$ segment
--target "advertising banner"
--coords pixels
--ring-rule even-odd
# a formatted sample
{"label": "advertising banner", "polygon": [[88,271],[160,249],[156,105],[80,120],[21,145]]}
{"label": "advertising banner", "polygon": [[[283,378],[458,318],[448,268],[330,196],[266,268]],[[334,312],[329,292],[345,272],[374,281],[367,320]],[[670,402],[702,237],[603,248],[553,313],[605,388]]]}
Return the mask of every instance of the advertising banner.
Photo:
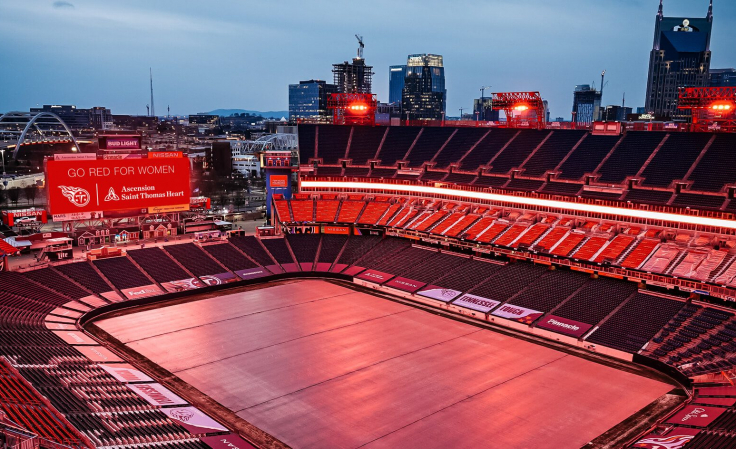
{"label": "advertising banner", "polygon": [[271,175],[269,181],[269,186],[272,187],[279,188],[283,188],[287,187],[289,180],[289,176],[287,175]]}
{"label": "advertising banner", "polygon": [[686,446],[700,431],[699,429],[695,429],[679,427],[675,427],[664,435],[648,434],[634,444],[631,448],[644,449],[680,449]]}
{"label": "advertising banner", "polygon": [[204,283],[197,278],[190,278],[186,279],[166,282],[161,283],[162,287],[164,287],[167,292],[177,292],[197,289],[205,286]]}
{"label": "advertising banner", "polygon": [[156,151],[154,152],[149,152],[148,155],[149,159],[166,159],[179,158],[183,157],[183,153],[180,151]]}
{"label": "advertising banner", "polygon": [[665,422],[671,424],[686,425],[691,426],[706,427],[723,413],[727,409],[707,406],[688,405]]}
{"label": "advertising banner", "polygon": [[20,210],[2,211],[2,220],[4,224],[11,227],[19,224],[30,223],[40,223],[47,224],[47,214],[46,210],[40,209],[27,209],[25,210]]}
{"label": "advertising banner", "polygon": [[161,410],[171,419],[178,423],[185,428],[192,434],[197,435],[218,432],[225,432],[229,430],[196,408],[190,406],[186,407],[165,408]]}
{"label": "advertising banner", "polygon": [[525,324],[530,324],[539,317],[543,315],[543,312],[537,311],[535,310],[517,306],[511,304],[507,304],[492,312],[492,315],[521,322]]}
{"label": "advertising banner", "polygon": [[97,158],[96,153],[58,153],[54,155],[54,160],[72,160],[76,161],[83,160],[96,160]]}
{"label": "advertising banner", "polygon": [[143,382],[153,382],[153,379],[144,373],[136,369],[132,366],[128,364],[122,364],[108,365],[100,364],[98,366],[122,383]]}
{"label": "advertising banner", "polygon": [[462,292],[456,290],[448,289],[433,285],[429,285],[417,293],[420,295],[429,298],[445,302],[448,302],[462,294]]}
{"label": "advertising banner", "polygon": [[200,276],[200,278],[205,284],[209,286],[216,285],[220,285],[235,282],[239,280],[234,274],[230,273],[220,273],[220,274]]}
{"label": "advertising banner", "polygon": [[149,285],[133,288],[123,289],[121,291],[127,298],[131,299],[135,299],[148,297],[158,295],[163,293],[159,287],[153,284]]}
{"label": "advertising banner", "polygon": [[258,449],[235,434],[228,434],[219,436],[203,437],[199,439],[213,449]]}
{"label": "advertising banner", "polygon": [[124,136],[122,135],[111,135],[107,136],[99,136],[99,148],[103,150],[133,150],[141,148],[141,136],[135,135]]}
{"label": "advertising banner", "polygon": [[350,233],[350,228],[345,226],[322,226],[321,230],[323,234],[334,234],[349,235]]}
{"label": "advertising banner", "polygon": [[122,359],[105,348],[101,346],[79,346],[75,348],[80,352],[86,357],[93,362],[122,362]]}
{"label": "advertising banner", "polygon": [[121,210],[138,210],[156,207],[189,204],[190,192],[189,180],[190,176],[189,160],[184,158],[172,159],[93,160],[73,161],[63,161],[49,160],[46,164],[46,181],[49,210],[54,215]]}
{"label": "advertising banner", "polygon": [[387,281],[395,275],[387,273],[382,272],[375,270],[367,270],[355,277],[359,279],[368,281],[380,284]]}
{"label": "advertising banner", "polygon": [[187,402],[163,386],[157,383],[151,383],[149,384],[127,384],[126,386],[152,405],[157,406],[187,405]]}
{"label": "advertising banner", "polygon": [[264,268],[251,268],[253,269],[240,270],[235,272],[237,276],[244,280],[249,279],[254,279],[264,277],[272,274]]}
{"label": "advertising banner", "polygon": [[417,291],[426,285],[426,283],[405,278],[401,277],[397,277],[386,283],[386,286],[407,292],[412,293]]}
{"label": "advertising banner", "polygon": [[568,335],[575,337],[581,337],[594,326],[591,325],[552,315],[546,317],[539,322],[537,326],[541,328]]}
{"label": "advertising banner", "polygon": [[453,302],[452,304],[455,305],[484,313],[487,313],[500,304],[500,301],[497,301],[482,297],[474,295],[469,294],[465,294]]}
{"label": "advertising banner", "polygon": [[52,217],[53,221],[58,222],[65,221],[88,220],[95,218],[102,218],[103,214],[100,210],[95,212],[83,212],[79,213],[57,214],[53,214]]}
{"label": "advertising banner", "polygon": [[67,343],[73,345],[97,345],[99,344],[85,334],[78,331],[65,330],[63,331],[54,331],[55,334]]}

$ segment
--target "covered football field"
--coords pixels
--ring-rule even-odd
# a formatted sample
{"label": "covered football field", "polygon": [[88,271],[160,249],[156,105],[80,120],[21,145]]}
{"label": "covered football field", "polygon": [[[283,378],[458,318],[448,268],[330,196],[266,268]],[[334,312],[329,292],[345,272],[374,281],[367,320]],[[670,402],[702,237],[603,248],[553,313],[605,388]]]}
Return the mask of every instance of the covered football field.
{"label": "covered football field", "polygon": [[420,309],[322,280],[304,280],[267,284],[262,287],[107,318],[94,323],[134,351],[167,370],[238,415],[294,448],[555,448],[579,448],[673,389],[672,385],[514,337],[430,313]]}

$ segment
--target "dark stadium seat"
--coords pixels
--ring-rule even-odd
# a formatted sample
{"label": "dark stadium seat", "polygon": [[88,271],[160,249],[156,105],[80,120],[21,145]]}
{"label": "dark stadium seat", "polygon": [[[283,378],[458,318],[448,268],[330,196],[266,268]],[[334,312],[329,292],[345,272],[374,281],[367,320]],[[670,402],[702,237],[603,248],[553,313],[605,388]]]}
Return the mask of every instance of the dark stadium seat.
{"label": "dark stadium seat", "polygon": [[509,264],[504,266],[484,282],[469,290],[469,292],[475,295],[494,300],[504,302],[521,291],[521,290],[530,286],[541,276],[546,272],[548,267],[530,264],[523,263],[519,264]]}
{"label": "dark stadium seat", "polygon": [[[352,165],[367,165],[369,160],[373,160],[385,135],[389,128],[387,127],[371,127],[355,126],[353,129],[353,134],[347,158],[352,160]],[[346,176],[356,176],[354,175],[349,175],[346,172]]]}
{"label": "dark stadium seat", "polygon": [[608,159],[599,170],[601,182],[614,183],[621,183],[627,177],[636,175],[650,156],[663,140],[666,134],[658,132],[645,132],[633,131],[627,133],[619,145]]}
{"label": "dark stadium seat", "polygon": [[539,149],[522,167],[524,176],[537,177],[541,176],[555,168],[568,154],[586,133],[583,131],[555,131]]}
{"label": "dark stadium seat", "polygon": [[557,309],[553,311],[553,315],[595,326],[598,323],[635,292],[637,288],[635,284],[621,282],[617,280],[606,278],[600,278],[586,284],[576,293]]}
{"label": "dark stadium seat", "polygon": [[[493,129],[482,138],[459,162],[459,169],[465,171],[474,171],[483,166],[487,166],[492,159],[511,141],[521,132],[513,129]],[[437,166],[442,166],[438,162]]]}
{"label": "dark stadium seat", "polygon": [[513,168],[518,168],[522,166],[524,162],[550,134],[552,131],[542,131],[530,130],[528,131],[521,131],[519,135],[490,163],[491,168],[489,173],[502,174],[507,174]]}
{"label": "dark stadium seat", "polygon": [[24,272],[23,275],[39,284],[43,285],[55,291],[65,295],[72,299],[80,299],[91,294],[91,292],[81,287],[50,267]]}
{"label": "dark stadium seat", "polygon": [[588,341],[632,353],[636,353],[683,307],[684,303],[640,292],[634,295],[624,306],[615,313],[592,334],[587,340]]}
{"label": "dark stadium seat", "polygon": [[103,293],[113,290],[88,263],[72,263],[74,264],[57,265],[54,269],[89,289],[94,293]]}
{"label": "dark stadium seat", "polygon": [[286,239],[298,263],[300,264],[303,271],[308,271],[312,270],[312,266],[315,261],[321,241],[321,235],[317,234],[287,234]]}
{"label": "dark stadium seat", "polygon": [[262,266],[267,267],[276,263],[259,242],[257,238],[253,236],[234,236],[230,238],[230,243],[234,245],[249,257]]}
{"label": "dark stadium seat", "polygon": [[456,133],[446,143],[445,147],[435,155],[433,161],[436,168],[447,168],[451,164],[456,163],[475,145],[490,131],[482,128],[458,128]]}
{"label": "dark stadium seat", "polygon": [[411,147],[419,133],[424,128],[418,127],[389,127],[388,132],[377,158],[381,161],[381,166],[388,167],[395,166],[398,160],[402,160]]}
{"label": "dark stadium seat", "polygon": [[206,254],[203,251],[200,247],[192,243],[172,245],[165,246],[164,250],[196,276],[203,276],[225,273],[227,270]]}
{"label": "dark stadium seat", "polygon": [[298,141],[299,155],[301,163],[306,163],[311,159],[315,158],[316,149],[315,140],[317,125],[303,124],[299,126]]}
{"label": "dark stadium seat", "polygon": [[422,132],[407,158],[410,167],[420,167],[433,159],[456,130],[452,128],[436,127],[425,127]]}
{"label": "dark stadium seat", "polygon": [[620,136],[600,136],[588,135],[580,144],[559,167],[560,174],[558,179],[573,180],[580,180],[587,173],[592,173],[598,166],[621,138]]}
{"label": "dark stadium seat", "polygon": [[128,255],[134,260],[152,277],[159,283],[186,279],[191,277],[188,273],[173,261],[170,256],[161,249],[162,248],[146,248],[138,250],[129,251]]}
{"label": "dark stadium seat", "polygon": [[672,133],[642,173],[643,185],[657,187],[668,187],[674,180],[682,180],[688,172],[702,151],[713,136],[707,133]]}
{"label": "dark stadium seat", "polygon": [[713,142],[706,152],[704,156],[695,167],[689,178],[693,183],[691,187],[692,190],[718,192],[722,190],[725,185],[730,184],[736,184],[736,154],[733,150],[736,145],[736,134],[732,134],[726,133],[722,134],[718,133]]}
{"label": "dark stadium seat", "polygon": [[246,257],[233,246],[228,243],[219,243],[217,244],[211,244],[203,246],[202,249],[211,255],[215,259],[231,271],[238,271],[258,267],[258,265]]}
{"label": "dark stadium seat", "polygon": [[93,263],[119,290],[138,287],[152,284],[151,280],[145,275],[126,257],[112,257],[93,261]]}
{"label": "dark stadium seat", "polygon": [[322,159],[322,163],[328,165],[337,165],[339,160],[345,158],[348,142],[353,128],[346,126],[324,125],[317,126],[317,157]]}
{"label": "dark stadium seat", "polygon": [[558,270],[545,273],[510,301],[513,305],[543,312],[548,312],[574,293],[590,280],[590,276],[579,272],[563,270]]}

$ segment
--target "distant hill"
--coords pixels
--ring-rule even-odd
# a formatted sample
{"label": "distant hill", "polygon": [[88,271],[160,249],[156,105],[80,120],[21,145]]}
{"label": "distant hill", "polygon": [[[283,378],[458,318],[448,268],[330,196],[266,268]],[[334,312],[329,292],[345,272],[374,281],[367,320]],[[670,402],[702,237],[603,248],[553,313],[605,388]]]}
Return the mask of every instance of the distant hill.
{"label": "distant hill", "polygon": [[272,118],[279,119],[283,117],[288,118],[289,114],[288,111],[259,111],[239,109],[217,109],[204,114],[224,116],[226,117],[235,114],[248,113],[252,115],[259,115],[266,118]]}

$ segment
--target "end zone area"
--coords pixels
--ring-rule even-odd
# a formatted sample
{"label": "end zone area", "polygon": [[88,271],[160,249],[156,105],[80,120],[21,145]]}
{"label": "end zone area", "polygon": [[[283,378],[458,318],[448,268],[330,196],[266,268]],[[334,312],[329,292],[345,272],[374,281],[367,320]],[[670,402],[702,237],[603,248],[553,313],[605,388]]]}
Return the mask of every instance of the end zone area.
{"label": "end zone area", "polygon": [[126,346],[171,373],[252,424],[293,448],[444,448],[448,447],[579,448],[673,389],[672,384],[639,375],[524,340],[442,316],[330,282],[318,280],[298,280],[264,285],[260,288],[208,297],[99,319],[93,323]]}

